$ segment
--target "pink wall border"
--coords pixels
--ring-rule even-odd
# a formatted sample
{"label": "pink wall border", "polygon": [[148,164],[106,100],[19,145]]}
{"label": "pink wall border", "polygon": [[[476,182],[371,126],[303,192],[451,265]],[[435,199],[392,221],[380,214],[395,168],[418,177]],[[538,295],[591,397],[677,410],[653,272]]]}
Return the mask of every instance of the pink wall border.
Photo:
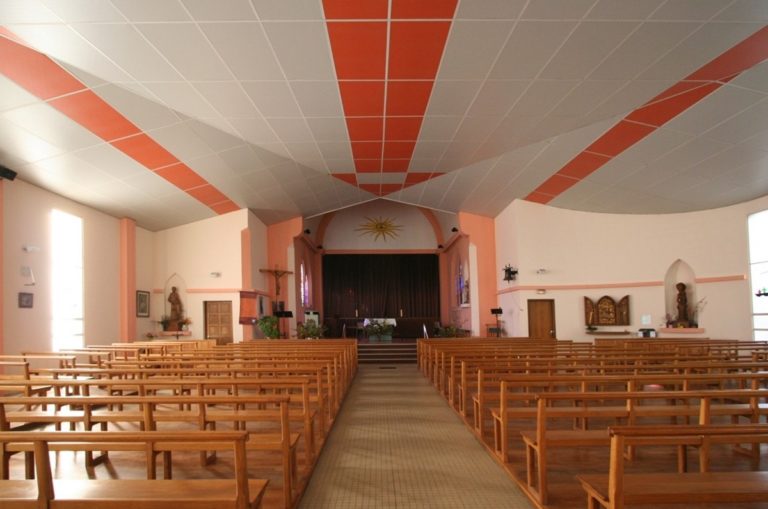
{"label": "pink wall border", "polygon": [[[521,285],[499,290],[496,294],[500,295],[522,291],[533,291],[541,289],[546,290],[579,290],[590,289],[613,288],[664,287],[664,281],[629,281],[625,282],[596,284],[545,285]],[[702,284],[745,281],[748,277],[742,273],[738,275],[733,275],[695,278],[696,284]]]}

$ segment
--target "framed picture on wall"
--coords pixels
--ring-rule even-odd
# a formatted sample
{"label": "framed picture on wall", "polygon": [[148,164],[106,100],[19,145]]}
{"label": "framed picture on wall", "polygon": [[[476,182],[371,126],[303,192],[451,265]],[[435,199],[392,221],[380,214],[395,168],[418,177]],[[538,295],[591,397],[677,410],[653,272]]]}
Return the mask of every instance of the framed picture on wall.
{"label": "framed picture on wall", "polygon": [[136,291],[136,317],[149,317],[150,292],[146,291]]}
{"label": "framed picture on wall", "polygon": [[18,308],[33,308],[33,300],[34,294],[23,292],[18,293]]}

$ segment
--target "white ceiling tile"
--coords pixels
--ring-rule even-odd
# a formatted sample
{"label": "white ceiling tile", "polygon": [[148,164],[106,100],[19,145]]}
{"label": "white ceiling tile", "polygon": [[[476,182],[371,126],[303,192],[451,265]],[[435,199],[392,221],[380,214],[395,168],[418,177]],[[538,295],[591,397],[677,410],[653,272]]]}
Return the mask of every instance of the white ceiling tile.
{"label": "white ceiling tile", "polygon": [[763,100],[767,96],[751,91],[725,86],[717,90],[702,100],[698,102],[665,124],[665,127],[689,133],[699,134],[708,130],[720,123]]}
{"label": "white ceiling tile", "polygon": [[693,139],[692,135],[665,128],[660,128],[627,149],[617,156],[617,159],[646,163],[657,159],[665,154],[674,150],[684,145]]}
{"label": "white ceiling tile", "polygon": [[309,80],[332,80],[336,78],[330,51],[330,46],[324,22],[265,22],[264,26],[270,41],[279,60],[287,79],[292,80],[298,79]]}
{"label": "white ceiling tile", "polygon": [[62,25],[33,25],[17,25],[12,27],[13,32],[19,36],[39,51],[78,67],[104,80],[111,81],[127,81],[132,79],[129,75],[115,64],[68,26]]}
{"label": "white ceiling tile", "polygon": [[114,5],[131,21],[136,22],[162,22],[189,21],[190,18],[183,6],[176,0],[111,0]]}
{"label": "white ceiling tile", "polygon": [[593,110],[589,116],[591,120],[598,120],[622,114],[625,115],[644,104],[675,83],[669,81],[632,80],[609,96],[599,105]]}
{"label": "white ceiling tile", "polygon": [[219,115],[217,111],[213,109],[189,83],[158,82],[156,83],[146,83],[146,87],[166,106],[183,114],[193,118],[211,118]]}
{"label": "white ceiling tile", "polygon": [[299,142],[291,142],[286,143],[286,147],[291,154],[293,160],[305,165],[316,171],[320,169],[324,172],[327,170],[323,161],[323,156],[315,143]]}
{"label": "white ceiling tile", "polygon": [[179,159],[186,162],[190,160],[210,154],[213,150],[205,144],[187,124],[177,124],[171,126],[160,128],[152,131],[148,133],[150,137]]}
{"label": "white ceiling tile", "polygon": [[586,19],[608,20],[632,20],[645,19],[659,7],[665,0],[645,0],[641,2],[634,0],[599,0],[589,11],[586,16]]}
{"label": "white ceiling tile", "polygon": [[125,20],[121,13],[109,2],[101,0],[42,0],[43,4],[68,23],[93,22],[122,22]]}
{"label": "white ceiling tile", "polygon": [[279,139],[286,143],[293,142],[313,142],[314,138],[306,123],[303,118],[271,118],[266,120],[276,133]]}
{"label": "white ceiling tile", "polygon": [[347,140],[348,138],[346,123],[343,117],[312,117],[306,120],[312,132],[315,139],[319,142],[332,142],[338,140]]}
{"label": "white ceiling tile", "polygon": [[146,40],[133,26],[124,24],[77,24],[72,27],[92,44],[99,48],[104,54],[123,69],[136,80],[147,81],[181,81],[182,77]]}
{"label": "white ceiling tile", "polygon": [[260,115],[246,93],[245,93],[240,84],[234,81],[227,82],[197,82],[192,84],[200,93],[222,116],[229,117],[252,117]]}
{"label": "white ceiling tile", "polygon": [[102,140],[57,111],[43,104],[36,104],[15,109],[4,113],[3,117],[33,134],[64,150],[74,150],[102,143]]}
{"label": "white ceiling tile", "polygon": [[500,118],[496,117],[472,117],[465,117],[455,134],[453,140],[458,141],[480,142],[485,140],[493,131],[498,124]]}
{"label": "white ceiling tile", "polygon": [[463,115],[476,95],[478,90],[483,83],[480,81],[466,81],[439,80],[435,81],[426,112],[426,116],[439,115]]}
{"label": "white ceiling tile", "polygon": [[745,21],[749,22],[758,21],[768,21],[768,3],[762,0],[736,0],[716,17],[717,20],[730,21]]}
{"label": "white ceiling tile", "polygon": [[19,86],[14,82],[2,75],[0,75],[0,112],[38,102],[38,98],[28,92],[23,88]]}
{"label": "white ceiling tile", "polygon": [[449,145],[449,142],[438,142],[418,141],[413,154],[413,159],[423,159],[440,158]]}
{"label": "white ceiling tile", "polygon": [[579,81],[571,80],[537,80],[531,85],[517,102],[510,113],[516,116],[529,116],[542,115],[549,111],[571,92],[579,83]]}
{"label": "white ceiling tile", "polygon": [[0,25],[4,25],[18,23],[55,23],[60,21],[57,15],[53,12],[42,2],[38,0],[3,0],[0,10]]}
{"label": "white ceiling tile", "polygon": [[742,87],[762,92],[763,93],[768,93],[768,62],[764,62],[753,67],[743,72],[725,86],[735,86]]}
{"label": "white ceiling tile", "polygon": [[452,139],[462,120],[462,116],[426,116],[423,121],[419,137],[419,141],[448,141]]}
{"label": "white ceiling tile", "polygon": [[73,153],[80,159],[108,174],[120,179],[126,178],[141,173],[147,173],[147,169],[130,157],[115,149],[110,144],[103,144],[83,149]]}
{"label": "white ceiling tile", "polygon": [[255,7],[260,18],[264,20],[324,20],[323,10],[320,3],[316,0],[293,0],[289,2],[282,0],[251,0]]}
{"label": "white ceiling tile", "polygon": [[260,23],[207,23],[199,25],[236,77],[241,80],[280,80],[284,79],[282,71],[274,55]]}
{"label": "white ceiling tile", "polygon": [[526,0],[483,0],[474,2],[460,1],[455,17],[457,19],[514,19],[518,17],[526,3]]}
{"label": "white ceiling tile", "polygon": [[540,75],[541,78],[563,79],[584,78],[615,48],[639,25],[634,22],[613,22],[609,23],[595,22],[582,22],[570,36],[549,62]]}
{"label": "white ceiling tile", "polygon": [[579,19],[583,17],[596,0],[537,0],[528,4],[521,17],[525,19]]}
{"label": "white ceiling tile", "polygon": [[232,75],[197,26],[193,24],[145,24],[138,26],[140,30],[160,53],[188,80],[194,81],[221,80],[231,79]]}
{"label": "white ceiling tile", "polygon": [[585,116],[603,102],[605,98],[611,96],[623,87],[627,83],[623,81],[603,80],[588,80],[582,82],[573,89],[562,100],[550,113],[550,115],[568,117],[578,117]]}
{"label": "white ceiling tile", "polygon": [[351,148],[349,142],[321,142],[317,144],[322,154],[325,159],[342,159],[351,157]]}
{"label": "white ceiling tile", "polygon": [[217,153],[219,158],[233,174],[240,175],[247,174],[264,169],[266,166],[249,146],[243,145]]}
{"label": "white ceiling tile", "polygon": [[142,173],[132,175],[123,179],[123,187],[122,191],[126,192],[126,186],[129,186],[144,193],[149,197],[160,198],[164,198],[178,195],[180,189],[155,173],[147,170]]}
{"label": "white ceiling tile", "polygon": [[262,115],[266,117],[300,117],[301,113],[291,90],[286,81],[255,81],[253,82],[244,82],[243,87]]}
{"label": "white ceiling tile", "polygon": [[61,179],[65,181],[77,182],[81,185],[86,186],[91,186],[113,180],[115,178],[89,164],[71,154],[64,154],[59,156],[36,162],[36,165],[54,175],[55,179]]}
{"label": "white ceiling tile", "polygon": [[705,137],[729,143],[738,143],[754,135],[756,133],[768,129],[768,101],[763,101],[747,110],[729,119],[706,132]]}
{"label": "white ceiling tile", "polygon": [[326,165],[328,168],[330,173],[355,173],[356,171],[354,162],[350,156],[348,159],[326,159]]}
{"label": "white ceiling tile", "polygon": [[238,118],[231,118],[230,122],[235,128],[243,139],[255,144],[274,143],[278,140],[274,132],[266,121],[262,117],[246,118]]}
{"label": "white ceiling tile", "polygon": [[510,109],[519,98],[530,83],[522,80],[510,81],[488,80],[484,84],[471,106],[467,112],[467,116],[502,116]]}
{"label": "white ceiling tile", "polygon": [[630,79],[636,76],[650,65],[664,53],[670,50],[702,25],[696,23],[645,22],[612,52],[589,76],[593,79]]}
{"label": "white ceiling tile", "polygon": [[651,19],[668,20],[707,20],[728,5],[721,0],[667,0],[663,5],[650,16]]}
{"label": "white ceiling tile", "polygon": [[638,79],[680,80],[720,55],[759,29],[762,25],[752,24],[730,23],[718,23],[705,25],[683,41],[675,48],[661,58],[640,75]]}
{"label": "white ceiling tile", "polygon": [[208,0],[182,0],[183,5],[186,7],[194,19],[198,21],[238,21],[255,20],[256,17],[249,0],[217,0],[215,3]]}
{"label": "white ceiling tile", "polygon": [[447,40],[443,58],[438,73],[438,79],[465,79],[474,80],[485,77],[490,70],[513,25],[513,21],[477,21],[455,20],[453,24]]}
{"label": "white ceiling tile", "polygon": [[63,153],[64,149],[50,143],[20,127],[8,120],[0,116],[0,138],[3,142],[1,149],[4,155],[9,155],[15,158],[28,162],[34,162]]}
{"label": "white ceiling tile", "polygon": [[218,151],[226,150],[244,144],[242,139],[227,132],[223,131],[203,122],[196,120],[190,120],[185,123],[213,150]]}
{"label": "white ceiling tile", "polygon": [[129,120],[143,130],[149,130],[178,123],[180,118],[169,108],[133,93],[119,86],[107,85],[93,90],[95,93]]}
{"label": "white ceiling tile", "polygon": [[491,77],[495,79],[514,79],[533,78],[537,76],[558,48],[566,39],[576,26],[576,22],[547,21],[522,21],[517,24],[492,70]]}
{"label": "white ceiling tile", "polygon": [[342,107],[338,85],[336,81],[326,81],[322,82],[312,81],[291,81],[290,85],[293,92],[304,116],[309,117],[324,117],[343,116],[344,114]]}

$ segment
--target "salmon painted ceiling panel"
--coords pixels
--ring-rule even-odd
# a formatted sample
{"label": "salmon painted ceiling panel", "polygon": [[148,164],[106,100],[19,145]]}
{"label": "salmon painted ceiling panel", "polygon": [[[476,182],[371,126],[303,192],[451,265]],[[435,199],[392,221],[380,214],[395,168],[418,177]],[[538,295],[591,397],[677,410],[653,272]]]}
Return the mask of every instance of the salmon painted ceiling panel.
{"label": "salmon painted ceiling panel", "polygon": [[21,179],[120,217],[133,217],[143,227],[156,230],[247,207],[268,224],[299,215],[310,216],[360,203],[378,196],[432,208],[495,216],[517,198],[575,209],[627,213],[657,213],[707,209],[768,195],[768,12],[760,2],[741,0],[706,2],[683,0],[590,0],[562,2],[547,0],[231,0],[211,3],[194,0],[3,0],[0,4],[0,164],[13,168]]}

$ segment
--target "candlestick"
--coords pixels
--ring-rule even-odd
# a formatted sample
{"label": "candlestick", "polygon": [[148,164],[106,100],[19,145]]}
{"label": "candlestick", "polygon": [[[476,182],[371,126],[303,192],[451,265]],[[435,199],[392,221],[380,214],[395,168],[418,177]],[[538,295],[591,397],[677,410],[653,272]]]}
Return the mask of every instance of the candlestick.
{"label": "candlestick", "polygon": [[356,307],[355,312],[355,316],[357,319],[358,315],[358,310]]}
{"label": "candlestick", "polygon": [[400,312],[400,316],[402,319],[403,315],[403,311],[401,307]]}

